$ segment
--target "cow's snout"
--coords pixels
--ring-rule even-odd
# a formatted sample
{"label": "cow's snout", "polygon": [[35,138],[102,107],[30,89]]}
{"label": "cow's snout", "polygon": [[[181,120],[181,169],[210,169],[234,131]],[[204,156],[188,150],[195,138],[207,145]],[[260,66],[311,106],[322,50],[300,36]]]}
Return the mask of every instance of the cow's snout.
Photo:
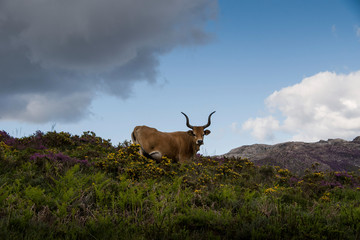
{"label": "cow's snout", "polygon": [[199,140],[201,139],[197,140],[196,142],[198,145],[202,145],[203,144],[203,140]]}

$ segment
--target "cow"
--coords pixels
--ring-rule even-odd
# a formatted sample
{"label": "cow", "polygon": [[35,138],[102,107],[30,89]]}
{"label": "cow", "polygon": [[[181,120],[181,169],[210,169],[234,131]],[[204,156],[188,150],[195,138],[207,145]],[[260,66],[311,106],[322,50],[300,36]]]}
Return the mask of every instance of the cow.
{"label": "cow", "polygon": [[140,154],[157,161],[161,161],[162,157],[167,157],[173,160],[173,161],[182,163],[190,161],[195,155],[199,151],[200,147],[204,142],[204,135],[209,135],[211,130],[204,130],[211,125],[211,116],[216,112],[214,111],[208,116],[208,123],[202,126],[194,126],[190,125],[188,116],[185,113],[181,112],[186,118],[186,126],[191,129],[190,131],[165,132],[158,131],[157,129],[146,126],[136,126],[131,135],[132,140],[134,144],[140,144]]}

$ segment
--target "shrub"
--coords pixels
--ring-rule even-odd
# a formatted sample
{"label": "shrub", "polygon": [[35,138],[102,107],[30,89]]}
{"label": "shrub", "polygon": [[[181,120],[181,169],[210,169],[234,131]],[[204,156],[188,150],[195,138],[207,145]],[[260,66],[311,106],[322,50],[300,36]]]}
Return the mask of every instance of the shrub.
{"label": "shrub", "polygon": [[360,236],[359,220],[360,179],[357,174],[344,172],[318,172],[316,166],[304,176],[297,176],[286,169],[270,166],[255,166],[249,159],[229,158],[216,158],[197,155],[193,162],[183,164],[175,163],[165,157],[158,162],[140,155],[138,146],[125,142],[116,146],[90,132],[85,132],[81,137],[62,132],[36,133],[30,137],[14,138],[0,130],[0,239],[38,239],[42,238],[67,239],[256,239],[356,239]]}

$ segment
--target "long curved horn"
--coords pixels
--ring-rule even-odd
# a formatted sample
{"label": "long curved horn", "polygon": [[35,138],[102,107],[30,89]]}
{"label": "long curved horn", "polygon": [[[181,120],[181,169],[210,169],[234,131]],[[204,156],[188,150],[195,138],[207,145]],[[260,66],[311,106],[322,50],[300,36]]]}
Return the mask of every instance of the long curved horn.
{"label": "long curved horn", "polygon": [[194,128],[192,127],[194,126],[190,125],[188,116],[184,113],[182,112],[181,112],[186,118],[186,123],[187,127],[191,128],[192,129]]}
{"label": "long curved horn", "polygon": [[211,122],[211,118],[212,114],[213,114],[217,111],[215,111],[211,113],[208,118],[208,123],[202,127],[204,128],[204,129],[210,126]]}

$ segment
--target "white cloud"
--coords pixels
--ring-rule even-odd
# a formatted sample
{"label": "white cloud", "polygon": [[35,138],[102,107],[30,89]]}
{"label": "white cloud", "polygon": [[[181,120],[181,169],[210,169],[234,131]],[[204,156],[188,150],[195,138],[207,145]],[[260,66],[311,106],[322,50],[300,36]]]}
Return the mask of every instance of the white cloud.
{"label": "white cloud", "polygon": [[[3,97],[6,101],[0,104],[0,108],[2,109],[2,113],[0,119],[12,120],[25,119],[28,121],[36,123],[43,123],[42,119],[46,119],[54,121],[67,122],[76,120],[80,120],[82,116],[88,116],[92,115],[91,111],[87,107],[91,101],[92,95],[85,93],[74,93],[65,95],[60,95],[56,93],[50,93],[46,94],[17,94]],[[14,108],[11,106],[23,106],[23,108]],[[7,104],[9,102],[13,103],[11,105]]]}
{"label": "white cloud", "polygon": [[334,36],[337,36],[337,29],[335,24],[333,24],[331,28],[331,31]]}
{"label": "white cloud", "polygon": [[286,118],[282,123],[272,116],[262,118],[250,119],[243,124],[243,129],[252,131],[252,135],[260,140],[269,139],[269,137],[277,135],[275,133],[285,132],[293,136],[293,140],[306,141],[317,141],[315,140],[337,137],[348,139],[360,134],[360,95],[358,91],[360,88],[360,71],[345,75],[328,72],[322,72],[310,77],[304,79],[298,84],[276,91],[265,100],[267,107],[273,112],[278,111]]}
{"label": "white cloud", "polygon": [[355,29],[357,37],[359,37],[360,39],[360,27],[359,26],[355,26]]}
{"label": "white cloud", "polygon": [[169,1],[159,0],[106,0],[100,1],[78,0],[73,1],[43,0],[0,0],[0,120],[19,120],[31,122],[74,122],[87,117],[93,100],[99,95],[110,95],[125,99],[129,97],[136,83],[142,81],[155,84],[159,77],[159,57],[164,54],[180,46],[193,46],[206,44],[212,37],[206,30],[207,21],[216,18],[217,8],[217,0],[173,0]]}
{"label": "white cloud", "polygon": [[269,116],[265,118],[260,118],[250,119],[245,122],[242,127],[245,130],[250,130],[253,136],[261,140],[271,140],[275,137],[273,132],[279,129],[279,121],[273,117]]}
{"label": "white cloud", "polygon": [[238,123],[236,122],[232,122],[234,123],[231,123],[230,127],[232,131],[236,133],[239,132],[238,125]]}

